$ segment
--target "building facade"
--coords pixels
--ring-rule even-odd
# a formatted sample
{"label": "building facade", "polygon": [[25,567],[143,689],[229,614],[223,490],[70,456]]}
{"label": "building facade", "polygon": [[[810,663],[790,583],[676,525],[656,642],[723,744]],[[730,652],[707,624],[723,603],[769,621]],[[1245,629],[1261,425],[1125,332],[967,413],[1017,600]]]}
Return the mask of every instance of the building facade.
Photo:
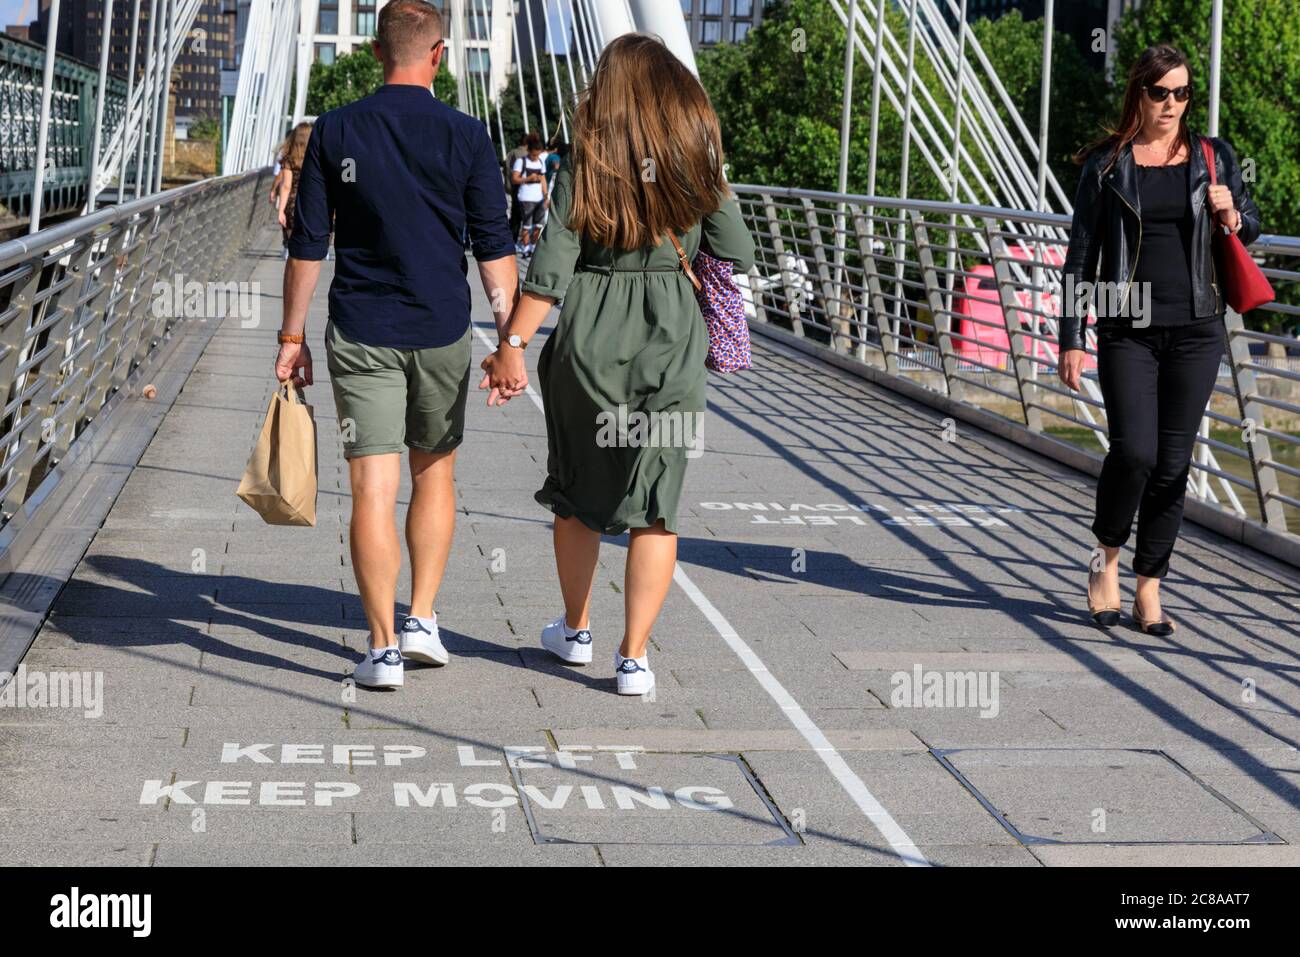
{"label": "building facade", "polygon": [[[463,0],[465,15],[465,40],[468,75],[478,82],[488,73],[490,90],[496,91],[506,84],[512,54],[512,31],[509,17],[511,0]],[[313,33],[313,57],[325,63],[333,63],[335,59],[370,43],[375,34],[378,14],[387,0],[320,0],[315,25],[303,23],[304,31]],[[431,0],[445,15],[445,36],[450,40],[458,29],[448,0]],[[448,70],[459,78],[463,72],[457,61],[458,45],[448,42],[445,62]],[[542,24],[540,4],[536,4],[534,28],[541,30]],[[521,10],[519,16],[522,25],[525,13]]]}
{"label": "building facade", "polygon": [[[179,54],[172,76],[172,89],[177,117],[188,120],[221,115],[220,75],[223,64],[233,59],[234,21],[233,11],[224,0],[204,0]],[[102,0],[61,0],[56,51],[98,66],[104,31]],[[109,32],[109,73],[125,78],[129,68],[132,4],[125,0],[115,0]],[[150,2],[141,2],[137,35],[136,67],[138,76],[143,70],[148,39]],[[42,0],[39,16],[31,25],[31,40],[45,44],[49,18],[49,1]]]}
{"label": "building facade", "polygon": [[693,46],[696,50],[721,43],[743,41],[750,30],[761,22],[764,0],[680,0],[682,11],[687,24]]}

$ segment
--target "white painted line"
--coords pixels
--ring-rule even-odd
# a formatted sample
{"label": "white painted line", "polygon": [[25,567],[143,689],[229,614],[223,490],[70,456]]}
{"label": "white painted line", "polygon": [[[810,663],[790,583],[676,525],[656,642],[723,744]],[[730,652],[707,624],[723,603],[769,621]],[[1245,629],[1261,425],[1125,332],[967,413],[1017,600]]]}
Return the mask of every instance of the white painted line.
{"label": "white painted line", "polygon": [[[674,580],[697,607],[758,682],[785,714],[791,723],[826,765],[833,776],[867,818],[908,866],[926,867],[931,866],[918,847],[876,798],[793,697],[766,667],[759,657],[738,634],[726,619],[688,576],[680,564],[675,565]],[[526,388],[527,393],[539,410],[545,409],[540,396],[529,384]],[[477,325],[474,331],[491,351],[496,347]]]}
{"label": "white painted line", "polygon": [[929,862],[902,828],[879,802],[858,775],[851,769],[821,730],[738,634],[726,619],[699,589],[678,563],[674,572],[674,579],[769,695],[779,706],[796,729],[824,762],[832,774],[863,813],[880,832],[903,861],[910,866],[929,866]]}

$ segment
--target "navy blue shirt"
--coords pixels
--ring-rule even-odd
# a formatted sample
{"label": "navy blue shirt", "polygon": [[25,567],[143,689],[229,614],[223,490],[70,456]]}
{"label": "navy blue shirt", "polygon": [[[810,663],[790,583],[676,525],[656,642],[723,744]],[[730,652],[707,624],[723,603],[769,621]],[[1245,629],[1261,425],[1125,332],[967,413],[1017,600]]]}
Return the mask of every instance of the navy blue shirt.
{"label": "navy blue shirt", "polygon": [[463,240],[467,229],[475,259],[486,261],[514,255],[498,162],[485,124],[438,101],[426,87],[390,83],[369,96],[322,115],[314,125],[300,175],[289,255],[302,261],[325,258],[332,228],[337,262],[329,295],[329,315],[345,337],[367,345],[411,349],[446,346],[462,337],[469,325],[470,300]]}

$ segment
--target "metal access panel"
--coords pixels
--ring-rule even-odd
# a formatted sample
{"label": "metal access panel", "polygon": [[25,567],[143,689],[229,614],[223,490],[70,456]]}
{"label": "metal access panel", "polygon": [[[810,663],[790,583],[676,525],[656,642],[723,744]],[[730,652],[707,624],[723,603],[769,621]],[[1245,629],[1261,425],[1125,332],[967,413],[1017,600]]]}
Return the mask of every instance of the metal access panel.
{"label": "metal access panel", "polygon": [[1285,844],[1259,821],[1160,750],[1134,749],[1009,748],[1005,749],[930,749],[933,754],[1015,838],[1025,845],[1064,844]]}
{"label": "metal access panel", "polygon": [[604,750],[506,754],[536,844],[622,844],[698,846],[755,846],[798,845],[802,843],[739,756],[724,754],[687,754]]}

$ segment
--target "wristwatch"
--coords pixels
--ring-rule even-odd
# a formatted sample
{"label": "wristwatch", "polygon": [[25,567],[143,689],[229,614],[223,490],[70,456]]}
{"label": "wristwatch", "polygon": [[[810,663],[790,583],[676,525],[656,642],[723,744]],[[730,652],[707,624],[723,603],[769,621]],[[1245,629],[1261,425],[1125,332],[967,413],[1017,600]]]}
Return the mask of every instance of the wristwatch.
{"label": "wristwatch", "polygon": [[526,347],[527,343],[517,334],[511,334],[503,341],[510,346],[522,350]]}
{"label": "wristwatch", "polygon": [[298,344],[305,342],[305,336],[302,334],[290,334],[283,332],[277,332],[277,341],[281,344]]}

